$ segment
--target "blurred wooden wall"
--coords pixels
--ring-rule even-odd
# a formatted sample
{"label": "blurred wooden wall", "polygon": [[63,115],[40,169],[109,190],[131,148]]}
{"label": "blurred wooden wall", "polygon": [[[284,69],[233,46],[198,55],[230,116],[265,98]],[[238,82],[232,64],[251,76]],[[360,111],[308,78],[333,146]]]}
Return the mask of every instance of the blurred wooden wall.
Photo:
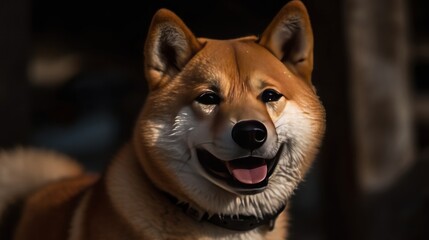
{"label": "blurred wooden wall", "polygon": [[375,192],[388,188],[412,165],[414,158],[414,144],[412,112],[410,97],[410,86],[412,85],[410,73],[409,40],[409,22],[407,1],[403,0],[347,0],[345,7],[346,34],[349,68],[348,78],[350,82],[351,104],[353,111],[353,126],[355,138],[357,163],[356,168],[360,188],[366,193]]}

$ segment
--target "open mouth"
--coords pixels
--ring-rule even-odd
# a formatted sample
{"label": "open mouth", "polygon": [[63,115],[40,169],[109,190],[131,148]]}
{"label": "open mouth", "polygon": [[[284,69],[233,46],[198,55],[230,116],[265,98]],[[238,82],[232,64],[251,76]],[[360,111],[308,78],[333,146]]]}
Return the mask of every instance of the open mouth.
{"label": "open mouth", "polygon": [[245,194],[254,194],[263,191],[268,184],[269,178],[274,171],[280,157],[283,147],[281,147],[274,158],[268,159],[253,157],[248,157],[240,158],[229,161],[224,161],[217,158],[208,151],[201,149],[197,149],[198,160],[207,173],[218,179],[224,180],[227,184],[235,189],[239,192]]}

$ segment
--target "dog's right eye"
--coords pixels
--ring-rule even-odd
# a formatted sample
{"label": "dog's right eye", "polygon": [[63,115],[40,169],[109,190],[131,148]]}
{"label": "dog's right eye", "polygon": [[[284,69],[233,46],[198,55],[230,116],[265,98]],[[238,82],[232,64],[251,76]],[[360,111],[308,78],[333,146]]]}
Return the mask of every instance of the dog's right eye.
{"label": "dog's right eye", "polygon": [[270,102],[274,102],[279,100],[283,95],[275,90],[273,89],[268,89],[264,91],[263,92],[261,95],[261,100],[266,103]]}
{"label": "dog's right eye", "polygon": [[208,105],[217,105],[219,104],[221,99],[220,98],[216,93],[212,92],[206,92],[204,93],[203,93],[199,96],[196,99],[197,102],[201,104]]}

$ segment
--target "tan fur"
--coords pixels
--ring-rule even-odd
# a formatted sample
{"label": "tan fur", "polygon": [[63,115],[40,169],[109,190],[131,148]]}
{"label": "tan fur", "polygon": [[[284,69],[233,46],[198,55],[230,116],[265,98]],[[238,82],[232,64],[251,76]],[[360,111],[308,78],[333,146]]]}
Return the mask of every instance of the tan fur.
{"label": "tan fur", "polygon": [[12,151],[0,151],[0,216],[7,206],[7,205],[12,204],[15,200],[23,197],[30,193],[34,190],[46,184],[46,183],[64,178],[75,176],[82,172],[82,168],[68,157],[61,154],[49,151],[34,149],[17,148]]}
{"label": "tan fur", "polygon": [[[150,91],[146,104],[138,120],[132,141],[122,149],[101,177],[82,175],[53,183],[39,190],[26,200],[14,240],[35,239],[104,239],[225,239],[267,239],[272,240],[285,239],[287,235],[287,215],[285,211],[280,214],[272,231],[266,225],[247,231],[231,231],[204,221],[200,222],[193,219],[167,197],[167,193],[201,211],[216,215],[250,215],[260,217],[277,212],[286,203],[311,164],[320,144],[324,131],[324,110],[314,91],[311,79],[313,63],[313,41],[310,23],[304,5],[299,1],[292,1],[283,8],[260,38],[252,37],[221,41],[194,37],[192,33],[178,17],[168,10],[160,10],[153,19],[145,47],[145,71]],[[270,159],[278,156],[279,161],[264,190],[253,193],[246,193],[225,181],[211,176],[201,167],[207,159],[198,159],[195,152],[201,148],[214,155],[222,162],[251,157]],[[239,146],[230,135],[235,123],[248,120],[260,121],[267,129],[267,139],[261,146],[250,151]],[[206,92],[218,94],[220,102],[207,104],[197,100],[198,96]],[[282,94],[276,101],[262,101],[261,94],[267,89],[273,89]],[[15,180],[9,181],[7,189],[12,189]]]}

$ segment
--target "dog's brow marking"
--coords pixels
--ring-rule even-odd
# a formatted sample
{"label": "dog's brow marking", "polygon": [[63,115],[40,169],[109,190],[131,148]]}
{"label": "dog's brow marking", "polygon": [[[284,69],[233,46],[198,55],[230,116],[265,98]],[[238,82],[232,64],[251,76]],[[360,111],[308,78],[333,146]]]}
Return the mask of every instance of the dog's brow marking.
{"label": "dog's brow marking", "polygon": [[260,79],[259,82],[260,83],[259,86],[260,84],[259,88],[262,89],[270,85],[266,80],[262,79]]}

